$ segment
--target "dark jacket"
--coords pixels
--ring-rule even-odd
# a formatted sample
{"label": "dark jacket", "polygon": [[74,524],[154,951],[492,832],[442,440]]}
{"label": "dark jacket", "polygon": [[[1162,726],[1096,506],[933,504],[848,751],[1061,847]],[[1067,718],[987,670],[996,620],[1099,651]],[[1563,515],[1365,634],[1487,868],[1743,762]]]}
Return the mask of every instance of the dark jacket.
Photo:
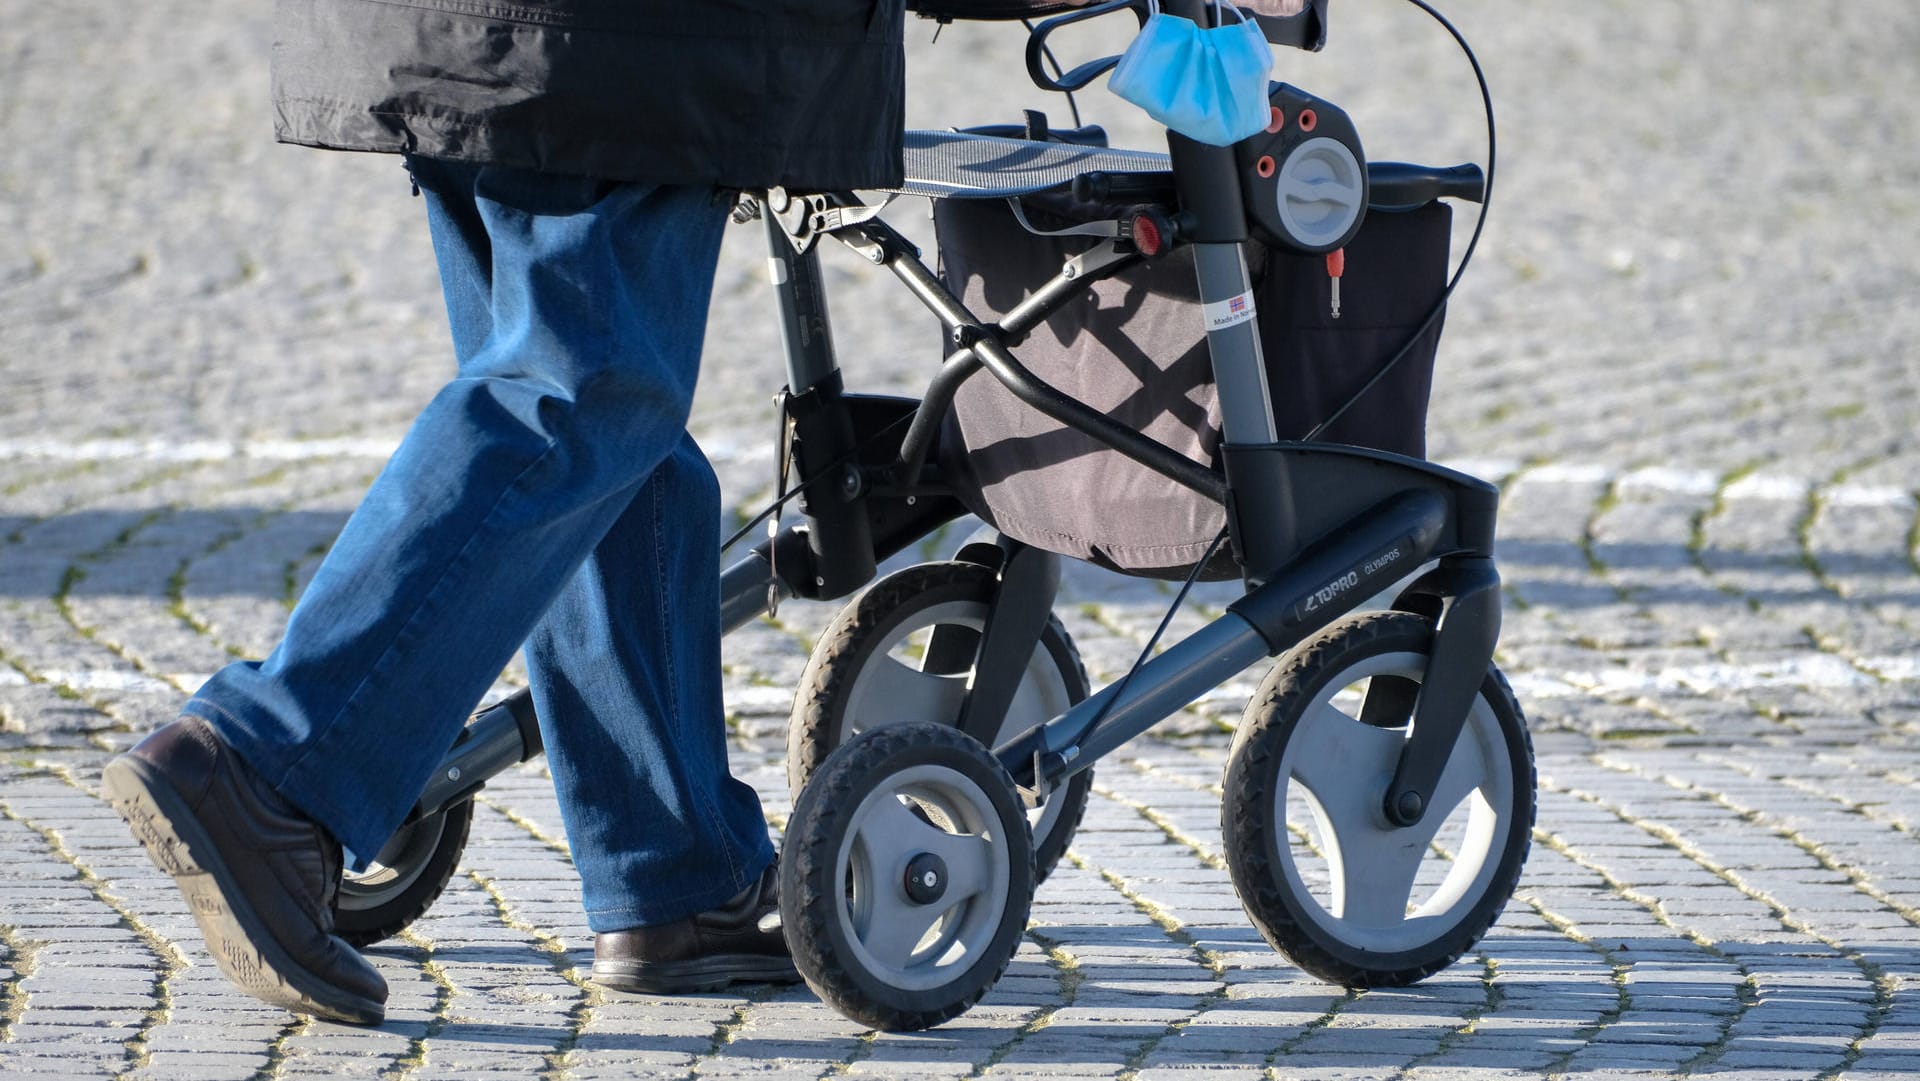
{"label": "dark jacket", "polygon": [[903,0],[278,0],[273,75],[276,132],[281,141],[338,149],[402,152],[641,182],[811,188],[881,187],[900,183],[903,97]]}

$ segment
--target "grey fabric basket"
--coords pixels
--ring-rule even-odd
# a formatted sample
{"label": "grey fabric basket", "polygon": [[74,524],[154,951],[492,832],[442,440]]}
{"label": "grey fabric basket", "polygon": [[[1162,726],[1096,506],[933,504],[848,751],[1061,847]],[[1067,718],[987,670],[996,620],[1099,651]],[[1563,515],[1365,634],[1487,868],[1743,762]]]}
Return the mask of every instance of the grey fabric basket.
{"label": "grey fabric basket", "polygon": [[[1224,511],[1208,500],[1020,402],[984,370],[961,387],[942,442],[943,464],[970,510],[1000,531],[1027,543],[1127,573],[1165,579],[1185,578],[1223,525]],[[1347,250],[1341,317],[1333,318],[1324,258],[1250,248],[1249,259],[1277,428],[1283,440],[1300,439],[1352,397],[1408,340],[1444,292],[1452,215],[1443,203],[1398,213],[1372,212]],[[1196,460],[1217,466],[1220,435],[1218,402],[1198,313],[1191,253],[1181,249],[1092,285],[1081,301],[1062,309],[1013,348],[1016,356],[1043,381]],[[1093,240],[1035,235],[1020,225],[1004,201],[947,199],[934,203],[936,237],[947,284],[983,319],[998,319]],[[1426,411],[1441,322],[1437,319],[1405,358],[1316,438],[1423,457]],[[1238,566],[1224,554],[1201,572],[1206,579],[1237,577]]]}

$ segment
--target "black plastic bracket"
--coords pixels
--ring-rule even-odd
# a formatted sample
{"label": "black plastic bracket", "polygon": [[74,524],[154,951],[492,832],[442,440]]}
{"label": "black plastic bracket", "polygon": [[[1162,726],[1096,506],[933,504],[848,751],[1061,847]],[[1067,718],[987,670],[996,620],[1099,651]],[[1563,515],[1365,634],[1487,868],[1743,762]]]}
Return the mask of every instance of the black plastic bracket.
{"label": "black plastic bracket", "polygon": [[1004,555],[1000,568],[999,585],[981,636],[972,685],[962,702],[957,727],[992,747],[1048,622],[1060,580],[1060,558],[1054,554],[1002,536],[998,543]]}
{"label": "black plastic bracket", "polygon": [[[1413,728],[1382,804],[1388,822],[1404,827],[1416,824],[1431,808],[1433,796],[1491,662],[1501,623],[1500,580],[1492,558],[1483,556],[1451,557],[1404,590],[1394,607],[1437,617],[1437,629],[1413,712]],[[1393,700],[1406,689],[1390,686],[1377,707],[1370,694],[1361,719],[1386,724],[1380,714],[1397,711],[1402,703]]]}
{"label": "black plastic bracket", "polygon": [[[797,252],[807,252],[821,236],[834,234],[841,229],[874,220],[885,208],[885,202],[875,205],[864,204],[851,193],[821,192],[796,193],[773,187],[765,193],[764,209]],[[879,263],[881,259],[869,253],[870,260]]]}
{"label": "black plastic bracket", "polygon": [[865,503],[867,483],[854,453],[857,447],[852,418],[843,404],[840,374],[837,369],[803,393],[788,398],[794,461],[801,478],[815,478],[801,483],[800,507],[808,520],[807,535],[814,575],[811,591],[801,587],[799,594],[810,599],[831,599],[844,596],[870,580],[875,570],[872,535]]}

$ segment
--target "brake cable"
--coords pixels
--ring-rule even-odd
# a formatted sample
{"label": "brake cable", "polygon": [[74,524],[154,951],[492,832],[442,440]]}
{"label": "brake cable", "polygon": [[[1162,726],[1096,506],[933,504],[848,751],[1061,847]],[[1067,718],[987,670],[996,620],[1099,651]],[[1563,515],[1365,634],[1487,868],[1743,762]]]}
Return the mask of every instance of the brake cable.
{"label": "brake cable", "polygon": [[1487,154],[1484,183],[1478,219],[1463,251],[1461,261],[1445,288],[1430,310],[1403,346],[1386,361],[1377,372],[1341,405],[1300,439],[1305,442],[1313,442],[1405,359],[1444,313],[1448,301],[1459,284],[1474,255],[1485,226],[1494,190],[1496,148],[1495,120],[1490,90],[1481,65],[1467,40],[1450,21],[1425,0],[1406,0],[1434,19],[1454,38],[1471,66],[1481,95],[1487,131]]}

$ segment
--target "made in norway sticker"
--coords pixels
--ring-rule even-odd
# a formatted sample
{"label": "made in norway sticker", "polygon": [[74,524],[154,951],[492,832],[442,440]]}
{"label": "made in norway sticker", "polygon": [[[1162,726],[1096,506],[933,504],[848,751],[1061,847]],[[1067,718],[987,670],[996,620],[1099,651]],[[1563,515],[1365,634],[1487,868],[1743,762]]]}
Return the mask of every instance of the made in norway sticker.
{"label": "made in norway sticker", "polygon": [[1244,293],[1225,300],[1204,304],[1203,309],[1207,330],[1211,332],[1226,329],[1252,319],[1256,313],[1251,293]]}

